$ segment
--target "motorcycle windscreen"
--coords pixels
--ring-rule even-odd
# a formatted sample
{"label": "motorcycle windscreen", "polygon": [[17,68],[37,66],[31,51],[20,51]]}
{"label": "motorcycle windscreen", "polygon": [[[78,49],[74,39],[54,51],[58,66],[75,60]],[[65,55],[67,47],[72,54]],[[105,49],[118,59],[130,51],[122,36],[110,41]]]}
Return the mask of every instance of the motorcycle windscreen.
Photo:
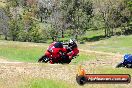
{"label": "motorcycle windscreen", "polygon": [[124,59],[126,61],[130,63],[132,63],[132,55],[130,55],[130,56]]}
{"label": "motorcycle windscreen", "polygon": [[54,47],[57,48],[63,48],[63,44],[60,42],[58,42],[54,44]]}

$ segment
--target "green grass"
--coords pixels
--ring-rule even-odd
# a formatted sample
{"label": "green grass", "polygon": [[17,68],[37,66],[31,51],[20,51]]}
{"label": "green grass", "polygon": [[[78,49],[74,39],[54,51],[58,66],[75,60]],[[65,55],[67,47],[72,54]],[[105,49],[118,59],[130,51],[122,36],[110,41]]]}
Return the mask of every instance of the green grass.
{"label": "green grass", "polygon": [[85,35],[88,37],[86,38],[91,38],[97,36],[104,35],[104,30],[100,30],[102,29],[98,30],[95,30],[87,31]]}
{"label": "green grass", "polygon": [[91,41],[95,41],[101,39],[99,38],[104,36],[104,30],[90,30],[88,31],[83,35],[80,37],[79,36],[79,41],[86,41],[84,42]]}
{"label": "green grass", "polygon": [[62,81],[56,80],[44,79],[40,79],[36,78],[38,79],[33,79],[28,82],[25,83],[20,86],[20,88],[75,88],[75,85],[70,84],[61,80]]}
{"label": "green grass", "polygon": [[[50,44],[40,43],[33,43],[21,42],[5,41],[1,40],[0,43],[0,57],[4,57],[10,60],[22,61],[29,62],[37,62],[38,58],[42,56],[44,53],[46,49],[49,45]],[[72,63],[76,64],[77,63],[82,62],[93,59],[96,59],[96,56],[91,54],[83,53],[81,51],[80,55],[81,56],[79,56],[73,60],[72,59]]]}
{"label": "green grass", "polygon": [[3,57],[4,57],[11,60],[25,61],[28,62],[36,62],[39,57],[42,56],[47,47],[46,46],[48,45],[44,44],[26,43],[18,42],[4,41],[0,41],[0,56]]}
{"label": "green grass", "polygon": [[[118,36],[114,36],[110,38],[103,38],[104,32],[103,30],[92,31],[91,29],[91,31],[87,31],[85,35],[80,39],[85,40],[89,40],[87,41],[91,40],[93,42],[87,42],[87,44],[84,44],[79,46],[84,49],[88,49],[98,51],[110,52],[117,53],[125,54],[126,53],[132,53],[132,35],[124,36],[126,35]],[[102,37],[100,40],[99,36],[103,36]],[[117,31],[121,29],[116,29]],[[92,44],[90,45],[86,45],[88,44]]]}
{"label": "green grass", "polygon": [[82,63],[89,60],[93,60],[97,59],[97,56],[93,54],[89,54],[82,52],[80,52],[79,56],[76,58],[72,60],[72,63],[76,64],[81,63]]}
{"label": "green grass", "polygon": [[[103,65],[98,66],[100,65],[95,65],[92,69],[92,71],[89,70],[89,72],[87,69],[87,73],[92,74],[128,74],[132,75],[132,71],[131,68],[127,68],[123,67],[119,68],[115,68],[115,66],[109,65],[104,66],[106,65],[103,66]],[[116,64],[115,63],[115,65],[116,65]]]}
{"label": "green grass", "polygon": [[[39,57],[41,56],[49,45],[50,44],[41,43],[37,43],[19,42],[5,41],[1,40],[0,43],[0,56],[5,57],[11,60],[15,60],[29,62],[36,62],[38,58]],[[93,45],[88,46],[84,44],[82,46],[84,47],[80,47],[85,49],[89,48],[93,50],[104,51],[109,52],[113,51],[107,47],[111,47],[113,48],[118,47],[119,49],[119,51],[117,50],[114,52],[118,52],[120,51],[122,53],[126,51],[120,50],[120,47],[125,47],[123,48],[131,47],[131,43],[132,41],[130,40],[132,36],[120,36],[118,37],[113,37],[110,39],[102,40],[97,43],[95,42],[93,42]],[[65,82],[61,80],[62,81],[57,81],[50,79],[52,80],[46,79],[36,79],[34,78],[28,81],[22,82],[21,81],[22,85],[18,88],[76,88],[76,85],[73,85],[69,83]],[[108,68],[108,66],[104,66],[100,65],[90,68],[88,66],[87,70],[89,74],[95,73],[100,74],[98,73],[105,74],[128,74],[132,75],[132,71],[130,69],[124,68],[116,68],[111,66],[111,64]],[[108,57],[94,53],[80,52],[80,56],[76,58],[73,60],[72,61],[73,64],[79,64],[86,61],[90,60],[91,61],[97,59],[106,59],[110,58]],[[102,88],[106,88],[106,87],[110,88],[114,86],[109,84],[109,86],[107,85],[89,85],[89,84],[84,87],[85,88],[95,88],[99,87]],[[125,88],[127,88],[127,86],[123,85],[125,86],[116,85],[116,88],[120,87]],[[95,48],[91,48],[91,47],[97,47]],[[103,50],[102,47],[105,47]],[[90,69],[93,69],[91,72]],[[108,49],[108,51],[106,50]]]}
{"label": "green grass", "polygon": [[91,46],[90,47],[91,50],[94,50],[108,52],[119,53],[123,54],[128,53],[132,53],[132,35],[130,36],[115,36],[109,39],[98,41],[100,42],[96,44]]}
{"label": "green grass", "polygon": [[[42,43],[31,43],[17,42],[5,41],[1,40],[0,43],[0,56],[7,58],[11,60],[25,61],[28,62],[36,62],[40,56],[42,56],[46,49],[49,45],[50,44]],[[132,53],[132,47],[131,43],[132,45],[132,39],[131,41],[132,35],[128,36],[116,36],[109,39],[102,40],[97,42],[91,42],[93,43],[89,42],[88,44],[92,44],[93,45],[82,44],[84,45],[79,45],[79,48],[88,49],[98,51],[109,52],[125,54],[126,53]],[[105,58],[105,56],[100,56],[95,54],[80,52],[79,55],[81,55],[73,60],[72,59],[72,63],[78,63],[90,60],[93,60],[99,58]]]}

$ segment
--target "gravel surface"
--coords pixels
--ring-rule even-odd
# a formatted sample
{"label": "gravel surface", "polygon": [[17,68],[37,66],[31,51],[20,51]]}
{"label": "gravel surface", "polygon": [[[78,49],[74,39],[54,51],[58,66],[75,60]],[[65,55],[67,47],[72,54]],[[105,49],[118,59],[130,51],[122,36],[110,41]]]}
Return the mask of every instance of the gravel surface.
{"label": "gravel surface", "polygon": [[[15,85],[17,85],[27,78],[29,77],[34,78],[44,78],[48,79],[57,80],[55,79],[66,81],[72,84],[76,85],[80,88],[76,82],[76,78],[77,70],[79,66],[79,64],[77,65],[73,64],[64,64],[66,65],[58,64],[53,64],[37,63],[33,63],[17,62],[9,61],[3,58],[0,58],[0,88],[17,88],[19,87]],[[80,64],[82,64],[84,68],[86,68],[87,72],[94,73],[96,67],[103,66],[112,66],[117,64],[121,59],[122,55],[111,54],[100,52],[92,52],[94,53],[110,55],[107,57],[112,59],[100,59],[100,58],[95,60],[89,61],[88,61],[81,63]],[[90,88],[96,88],[98,86],[102,87],[100,88],[104,88],[107,86],[103,87],[99,85],[93,87],[93,85],[89,85]],[[127,85],[124,86],[128,88],[131,86],[131,84]],[[89,52],[93,53],[90,51],[86,51],[86,50],[83,52]],[[84,88],[86,88],[89,86],[84,86]],[[117,87],[119,86],[117,85],[116,85]],[[115,68],[114,66],[113,68]]]}

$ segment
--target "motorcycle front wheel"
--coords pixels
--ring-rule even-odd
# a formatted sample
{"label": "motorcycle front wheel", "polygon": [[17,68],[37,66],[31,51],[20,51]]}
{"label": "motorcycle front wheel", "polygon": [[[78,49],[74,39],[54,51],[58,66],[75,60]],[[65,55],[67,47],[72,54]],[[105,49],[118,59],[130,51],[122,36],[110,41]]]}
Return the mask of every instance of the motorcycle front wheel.
{"label": "motorcycle front wheel", "polygon": [[46,63],[50,60],[49,59],[47,56],[43,56],[39,58],[38,62],[42,62]]}
{"label": "motorcycle front wheel", "polygon": [[124,67],[123,63],[120,63],[116,65],[116,68],[123,67]]}

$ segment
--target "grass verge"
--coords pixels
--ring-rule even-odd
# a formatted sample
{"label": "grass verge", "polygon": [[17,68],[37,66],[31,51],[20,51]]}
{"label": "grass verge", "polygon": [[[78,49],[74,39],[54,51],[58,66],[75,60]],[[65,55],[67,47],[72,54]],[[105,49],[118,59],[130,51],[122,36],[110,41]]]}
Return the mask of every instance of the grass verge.
{"label": "grass verge", "polygon": [[115,36],[108,39],[102,40],[95,42],[89,42],[86,44],[80,45],[81,48],[86,49],[97,51],[109,52],[116,53],[126,54],[127,53],[132,53],[132,35],[128,36]]}
{"label": "grass verge", "polygon": [[[49,45],[50,44],[38,43],[31,43],[19,42],[5,41],[1,40],[0,43],[0,56],[3,57],[4,57],[10,60],[22,61],[27,62],[36,62],[40,56],[41,57],[43,55],[46,49]],[[96,55],[89,54],[82,52],[80,52],[80,56],[76,58],[71,62],[76,63],[77,63],[93,59],[96,59]]]}
{"label": "grass verge", "polygon": [[20,88],[75,88],[75,85],[70,84],[65,82],[61,80],[61,81],[58,80],[54,81],[56,80],[46,79],[40,79],[36,78],[38,79],[32,79],[27,82],[24,84],[20,85]]}
{"label": "grass verge", "polygon": [[0,41],[0,56],[7,58],[10,60],[24,61],[27,62],[36,62],[38,58],[42,55],[43,55],[43,54],[46,49],[45,45],[46,46],[47,46],[46,44],[42,44],[28,43],[18,42],[4,41]]}

